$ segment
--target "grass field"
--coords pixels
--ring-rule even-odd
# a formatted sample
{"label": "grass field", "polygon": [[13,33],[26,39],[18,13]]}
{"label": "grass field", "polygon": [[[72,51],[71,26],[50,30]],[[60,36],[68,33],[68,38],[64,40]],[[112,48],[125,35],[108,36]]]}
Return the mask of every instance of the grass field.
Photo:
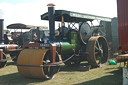
{"label": "grass field", "polygon": [[56,74],[55,78],[54,78],[50,80],[35,79],[25,78],[20,75],[17,70],[17,68],[12,61],[9,61],[7,64],[7,66],[1,69],[0,70],[0,85],[122,85],[122,68],[117,65],[108,65],[101,68],[98,68],[92,69],[89,71],[80,71],[78,66],[66,67],[68,66],[61,66],[60,72],[57,74]]}

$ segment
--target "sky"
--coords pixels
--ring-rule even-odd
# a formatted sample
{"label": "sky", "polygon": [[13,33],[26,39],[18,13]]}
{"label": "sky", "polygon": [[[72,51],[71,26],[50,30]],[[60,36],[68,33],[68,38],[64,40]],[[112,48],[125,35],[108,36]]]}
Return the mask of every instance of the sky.
{"label": "sky", "polygon": [[42,26],[48,26],[48,22],[46,21],[41,20],[40,15],[41,15],[46,12],[47,12],[47,4],[52,3],[54,3],[56,5],[55,8],[57,10],[62,10],[60,9],[71,11],[83,13],[95,15],[107,17],[114,18],[112,17],[117,17],[117,7],[116,0],[0,0],[0,19],[4,19],[4,29],[6,29],[6,26],[10,24],[17,23],[21,23],[29,25]]}

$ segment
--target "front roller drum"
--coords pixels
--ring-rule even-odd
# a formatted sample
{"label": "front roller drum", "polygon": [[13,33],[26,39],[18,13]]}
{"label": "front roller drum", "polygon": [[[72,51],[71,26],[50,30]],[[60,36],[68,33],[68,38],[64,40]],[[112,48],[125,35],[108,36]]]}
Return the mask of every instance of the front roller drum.
{"label": "front roller drum", "polygon": [[[50,79],[54,77],[55,74],[59,71],[60,67],[59,65],[51,64],[52,62],[52,57],[50,55],[50,51],[47,49],[24,49],[20,54],[18,58],[17,65],[18,70],[21,75],[25,77],[36,78]],[[59,60],[59,57],[57,53],[56,56],[57,54],[55,61],[56,62],[60,61]]]}
{"label": "front roller drum", "polygon": [[104,65],[108,60],[109,56],[109,53],[108,48],[109,48],[107,42],[105,38],[101,36],[94,36],[90,38],[87,44],[86,50],[88,54],[88,55],[87,59],[89,64],[93,67],[100,67]]}

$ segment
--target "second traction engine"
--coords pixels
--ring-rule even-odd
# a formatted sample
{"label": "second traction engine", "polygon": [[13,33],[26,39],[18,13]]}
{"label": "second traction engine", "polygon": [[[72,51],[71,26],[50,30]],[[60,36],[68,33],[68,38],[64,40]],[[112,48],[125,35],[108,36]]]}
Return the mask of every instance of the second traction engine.
{"label": "second traction engine", "polygon": [[[63,10],[54,10],[54,5],[52,4],[48,4],[48,12],[42,15],[41,14],[41,19],[44,20],[49,20],[49,29],[50,33],[49,36],[45,36],[44,38],[37,42],[29,44],[25,44],[23,47],[24,49],[20,54],[18,58],[17,64],[18,70],[21,75],[25,77],[38,78],[44,78],[49,79],[53,78],[54,74],[56,74],[59,70],[59,64],[63,63],[68,66],[71,65],[76,64],[80,64],[81,61],[88,61],[89,65],[90,65],[93,67],[98,67],[103,65],[107,62],[108,58],[108,45],[106,39],[102,36],[92,36],[93,34],[93,30],[92,32],[91,28],[87,22],[88,21],[92,21],[92,19],[88,19],[80,17],[74,17],[72,14],[76,12],[72,12]],[[55,28],[55,21],[61,21],[61,27],[59,24],[59,27],[56,31]],[[74,25],[75,23],[79,24],[79,27],[78,28]],[[66,22],[68,23],[68,27],[66,27],[64,22]],[[63,62],[58,61],[60,60],[60,59],[59,55],[60,55]]]}

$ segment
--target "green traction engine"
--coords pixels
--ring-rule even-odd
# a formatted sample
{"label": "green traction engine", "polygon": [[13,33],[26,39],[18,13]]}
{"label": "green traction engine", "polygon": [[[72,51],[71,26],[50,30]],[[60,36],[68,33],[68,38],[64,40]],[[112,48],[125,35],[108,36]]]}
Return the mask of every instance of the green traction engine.
{"label": "green traction engine", "polygon": [[[104,65],[108,60],[109,56],[108,45],[106,39],[102,36],[99,35],[99,33],[98,29],[95,29],[91,27],[88,23],[89,22],[91,22],[96,19],[99,20],[101,20],[109,22],[110,20],[109,18],[91,15],[80,13],[70,11],[62,10],[54,10],[54,5],[52,4],[48,4],[48,12],[41,15],[41,20],[49,20],[49,36],[46,36],[40,39],[37,40],[40,40],[34,43],[27,44],[23,46],[24,49],[20,54],[18,58],[17,65],[19,73],[25,77],[38,78],[42,78],[49,79],[53,78],[54,74],[55,74],[60,70],[59,65],[63,63],[68,66],[71,66],[75,64],[79,64],[83,61],[88,61],[88,64],[92,66],[93,67],[99,67]],[[55,21],[59,22],[58,23],[58,27],[55,31]],[[62,59],[62,61],[59,60]]]}

